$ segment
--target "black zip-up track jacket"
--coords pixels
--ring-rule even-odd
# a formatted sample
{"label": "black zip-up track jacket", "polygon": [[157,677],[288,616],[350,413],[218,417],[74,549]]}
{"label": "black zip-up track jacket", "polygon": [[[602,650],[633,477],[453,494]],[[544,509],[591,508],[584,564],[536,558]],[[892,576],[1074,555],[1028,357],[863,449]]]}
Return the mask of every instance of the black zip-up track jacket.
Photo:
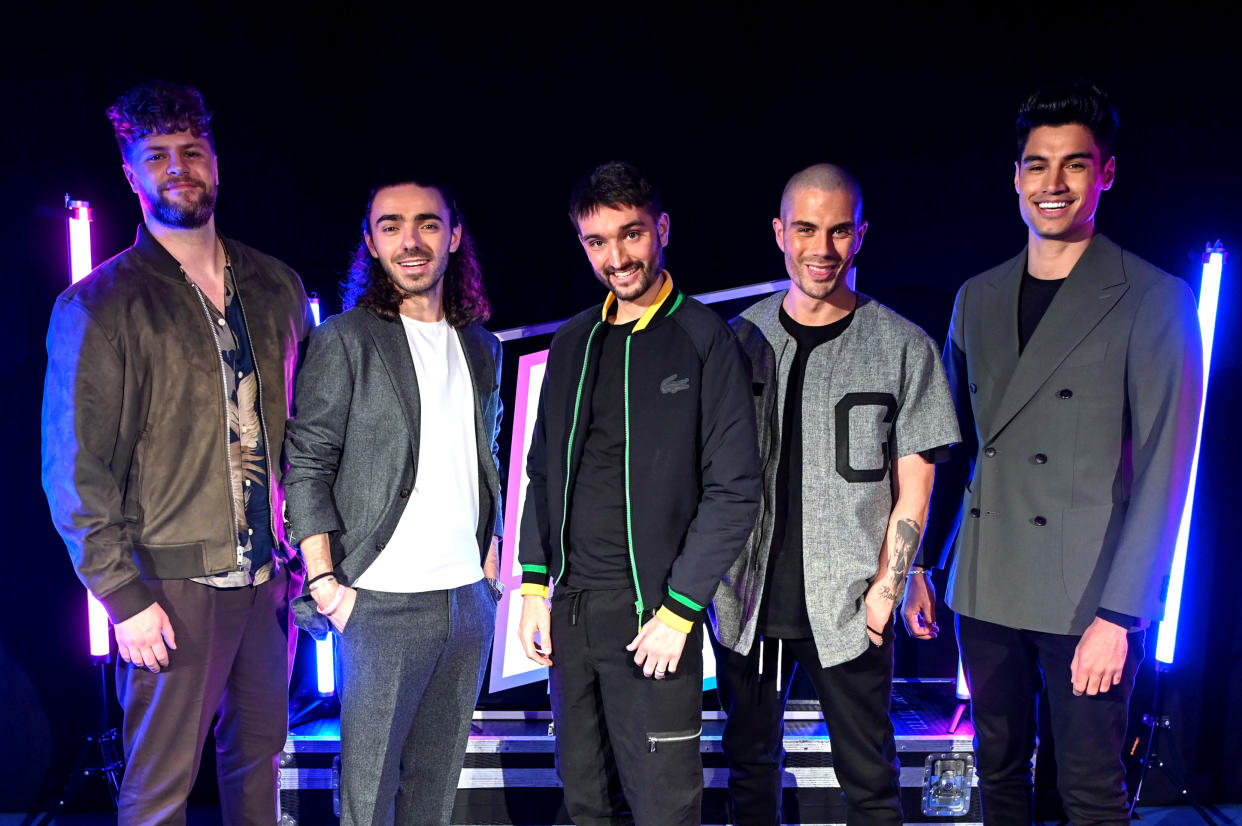
{"label": "black zip-up track jacket", "polygon": [[[639,625],[653,613],[672,626],[687,632],[701,619],[723,575],[741,551],[755,521],[761,489],[756,430],[748,366],[733,333],[718,315],[674,288],[668,275],[655,305],[636,323],[625,347],[626,462],[625,483],[628,544]],[[589,365],[599,358],[600,331],[612,301],[605,302],[562,324],[551,345],[527,467],[529,483],[521,525],[519,558],[523,571],[523,593],[547,594],[547,585],[561,578],[565,570],[569,502],[588,427],[594,370]]]}

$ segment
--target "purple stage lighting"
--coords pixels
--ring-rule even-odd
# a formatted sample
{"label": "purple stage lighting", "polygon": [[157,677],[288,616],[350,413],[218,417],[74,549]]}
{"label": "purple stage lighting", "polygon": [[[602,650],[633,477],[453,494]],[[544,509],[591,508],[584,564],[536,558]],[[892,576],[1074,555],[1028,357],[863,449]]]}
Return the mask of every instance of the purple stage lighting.
{"label": "purple stage lighting", "polygon": [[[92,270],[92,259],[90,237],[91,210],[88,201],[73,200],[66,193],[65,206],[68,212],[68,240],[71,280],[75,284]],[[88,614],[88,632],[90,655],[97,657],[107,656],[110,652],[110,643],[108,631],[108,616],[102,606],[91,593],[87,590]]]}

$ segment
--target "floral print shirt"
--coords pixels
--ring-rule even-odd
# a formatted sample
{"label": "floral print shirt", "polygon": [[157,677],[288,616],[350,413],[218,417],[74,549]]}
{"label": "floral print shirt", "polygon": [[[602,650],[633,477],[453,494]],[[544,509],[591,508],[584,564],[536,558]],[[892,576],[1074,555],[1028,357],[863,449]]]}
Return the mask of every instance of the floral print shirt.
{"label": "floral print shirt", "polygon": [[235,300],[232,267],[226,264],[225,307],[223,314],[209,301],[204,302],[212,319],[222,361],[225,386],[229,394],[229,451],[233,498],[237,523],[237,542],[240,570],[197,578],[193,581],[216,587],[237,587],[260,584],[271,578],[273,541],[268,490],[268,477],[263,428],[259,413],[258,379],[240,302]]}

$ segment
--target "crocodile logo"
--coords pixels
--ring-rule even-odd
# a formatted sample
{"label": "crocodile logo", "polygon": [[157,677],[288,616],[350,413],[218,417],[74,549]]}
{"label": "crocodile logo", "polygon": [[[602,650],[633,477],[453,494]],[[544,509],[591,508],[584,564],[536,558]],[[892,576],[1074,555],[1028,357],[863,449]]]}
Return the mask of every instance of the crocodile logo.
{"label": "crocodile logo", "polygon": [[660,390],[662,394],[674,394],[689,389],[690,385],[690,378],[679,378],[675,372],[661,381],[660,386]]}

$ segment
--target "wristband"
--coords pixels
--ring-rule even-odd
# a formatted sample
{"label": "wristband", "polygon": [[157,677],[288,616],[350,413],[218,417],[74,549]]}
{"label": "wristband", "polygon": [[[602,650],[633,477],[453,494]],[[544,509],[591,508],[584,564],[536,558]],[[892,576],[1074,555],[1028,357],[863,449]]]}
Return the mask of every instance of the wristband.
{"label": "wristband", "polygon": [[344,587],[338,585],[336,593],[326,609],[318,606],[316,610],[321,614],[325,616],[331,616],[340,606],[343,601],[345,591]]}
{"label": "wristband", "polygon": [[322,573],[310,579],[307,583],[307,590],[313,592],[318,583],[330,579],[335,582],[335,577],[333,571],[327,571],[329,572]]}
{"label": "wristband", "polygon": [[932,572],[928,569],[922,568],[912,568],[906,573],[906,577],[914,575],[928,575]]}

